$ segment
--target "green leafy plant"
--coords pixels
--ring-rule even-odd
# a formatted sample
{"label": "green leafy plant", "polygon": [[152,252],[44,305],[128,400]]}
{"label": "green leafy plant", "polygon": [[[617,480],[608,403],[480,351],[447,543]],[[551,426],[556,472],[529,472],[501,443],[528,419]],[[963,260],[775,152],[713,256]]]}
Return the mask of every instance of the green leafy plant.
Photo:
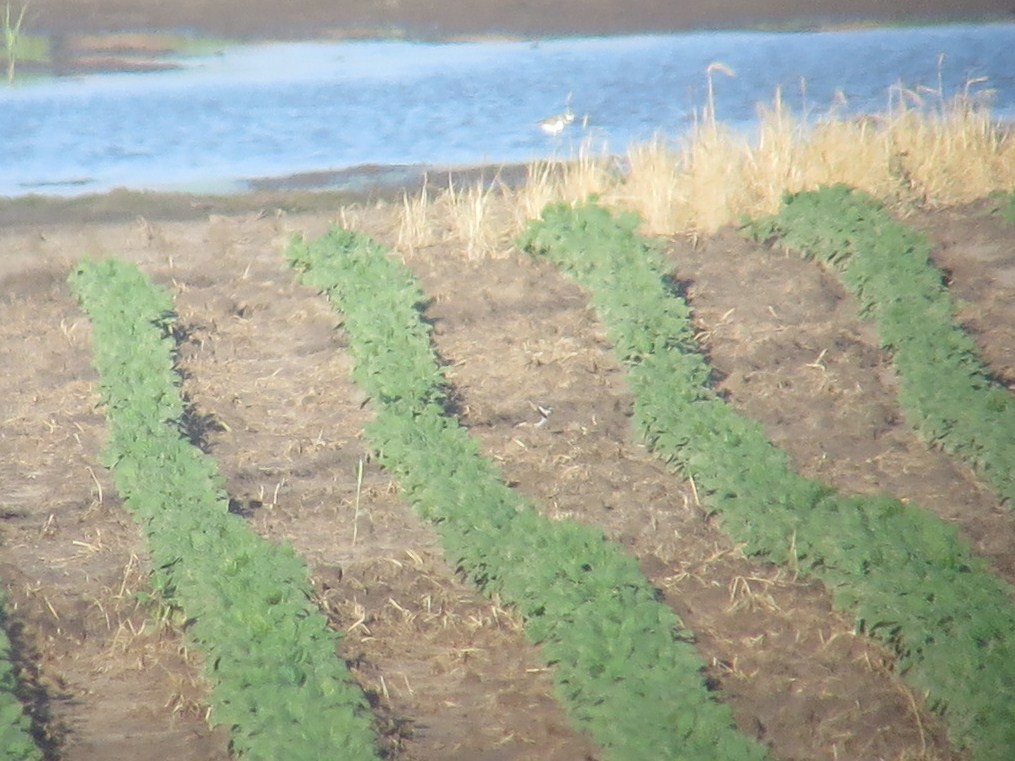
{"label": "green leafy plant", "polygon": [[688,304],[666,286],[670,268],[652,243],[636,233],[640,221],[635,215],[614,215],[592,203],[572,207],[562,204],[548,207],[518,240],[521,248],[554,261],[586,288],[627,371],[635,401],[634,425],[658,455],[692,477],[705,504],[722,516],[722,528],[749,553],[764,556],[824,581],[837,606],[853,613],[857,627],[887,644],[897,655],[899,671],[943,714],[955,745],[970,749],[976,761],[1006,761],[1015,743],[1015,590],[988,570],[950,525],[924,510],[889,497],[843,497],[826,485],[804,478],[791,469],[787,455],[768,441],[759,424],[735,413],[711,388],[710,369],[695,342]]}
{"label": "green leafy plant", "polygon": [[187,635],[205,655],[206,675],[212,687],[212,721],[231,728],[231,749],[245,759],[312,761],[325,758],[378,759],[367,702],[336,653],[339,637],[311,601],[312,591],[307,568],[289,547],[269,543],[228,512],[228,500],[215,463],[184,438],[184,409],[176,367],[173,300],[132,265],[113,259],[83,262],[70,276],[71,287],[93,321],[94,356],[110,435],[102,460],[113,469],[118,492],[148,537],[155,590],[161,600],[183,612]]}
{"label": "green leafy plant", "polygon": [[371,395],[377,414],[366,431],[383,464],[399,477],[403,492],[440,533],[448,560],[488,594],[515,607],[525,621],[525,631],[554,669],[558,695],[572,719],[601,746],[604,758],[619,761],[698,760],[752,761],[766,757],[763,748],[734,729],[731,712],[708,692],[702,674],[704,664],[674,611],[660,602],[633,560],[596,530],[569,521],[548,521],[504,483],[496,467],[480,455],[477,444],[446,411],[446,381],[431,344],[429,328],[419,314],[427,300],[409,271],[371,239],[337,228],[315,241],[293,240],[286,254],[305,282],[326,294],[341,315],[355,362],[353,377]]}
{"label": "green leafy plant", "polygon": [[998,214],[1002,220],[1009,224],[1015,224],[1015,190],[1009,190],[1005,192],[997,191],[990,194],[989,197],[992,201],[994,206],[992,213]]}
{"label": "green leafy plant", "polygon": [[34,741],[31,732],[31,722],[18,698],[19,687],[12,660],[11,644],[7,634],[7,622],[4,607],[5,602],[4,595],[0,592],[0,761],[41,761],[43,754]]}
{"label": "green leafy plant", "polygon": [[943,274],[932,264],[930,244],[914,230],[895,221],[882,205],[867,194],[839,185],[785,197],[780,213],[748,224],[744,229],[758,240],[778,239],[786,246],[823,262],[840,275],[843,283],[858,300],[860,313],[876,321],[882,346],[891,351],[899,378],[899,402],[909,422],[932,444],[954,453],[976,468],[1008,504],[1015,509],[1015,395],[991,378],[974,340],[955,322],[955,305],[943,283]]}

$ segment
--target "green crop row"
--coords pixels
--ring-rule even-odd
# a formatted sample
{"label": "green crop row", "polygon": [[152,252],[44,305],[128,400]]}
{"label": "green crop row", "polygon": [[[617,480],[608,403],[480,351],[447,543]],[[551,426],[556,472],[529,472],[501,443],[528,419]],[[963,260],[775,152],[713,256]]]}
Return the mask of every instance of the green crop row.
{"label": "green crop row", "polygon": [[147,533],[157,593],[167,602],[183,611],[185,632],[204,654],[206,676],[212,685],[212,721],[231,727],[231,747],[237,755],[248,759],[314,761],[327,758],[378,759],[368,704],[336,653],[339,638],[310,599],[312,592],[307,569],[290,548],[269,543],[228,512],[228,501],[215,462],[184,438],[184,408],[175,361],[174,314],[171,296],[152,284],[135,266],[115,260],[82,263],[69,277],[73,289],[93,323],[94,356],[109,427],[109,439],[102,461],[112,468],[123,503]]}
{"label": "green crop row", "polygon": [[822,579],[839,607],[854,614],[858,628],[885,642],[898,656],[898,668],[945,718],[954,744],[970,748],[978,761],[1006,761],[1015,745],[1015,610],[1012,589],[986,569],[949,525],[929,513],[889,497],[845,498],[822,484],[801,477],[792,470],[787,455],[769,442],[758,424],[735,413],[710,387],[710,368],[695,343],[689,305],[669,287],[670,267],[651,242],[636,233],[639,220],[633,215],[614,216],[596,204],[548,206],[540,220],[531,223],[519,243],[525,249],[554,261],[588,290],[620,358],[629,366],[629,379],[635,398],[635,424],[657,453],[692,477],[707,506],[722,514],[723,529],[748,550]]}
{"label": "green crop row", "polygon": [[0,592],[0,761],[41,761],[43,754],[34,741],[31,732],[31,721],[18,697],[18,683],[12,661],[11,643],[7,633],[7,620],[4,595]]}
{"label": "green crop row", "polygon": [[305,283],[324,292],[341,315],[355,361],[354,378],[372,397],[377,415],[366,430],[383,464],[398,476],[404,492],[439,530],[448,560],[488,594],[514,606],[524,619],[526,632],[554,668],[558,696],[573,720],[601,746],[605,758],[628,761],[669,759],[746,761],[765,758],[765,750],[734,729],[730,711],[711,697],[702,678],[703,663],[676,615],[660,602],[633,560],[594,529],[568,521],[550,522],[507,485],[457,420],[445,413],[446,383],[420,312],[425,300],[411,273],[373,241],[337,228],[309,243],[294,239],[287,255]]}
{"label": "green crop row", "polygon": [[992,380],[974,341],[955,321],[955,307],[939,270],[932,264],[930,244],[919,233],[893,219],[880,203],[864,193],[839,185],[787,196],[778,215],[755,220],[746,229],[758,241],[777,237],[787,246],[826,263],[839,272],[844,284],[858,299],[861,313],[875,319],[882,346],[891,351],[899,380],[899,402],[908,420],[928,441],[958,455],[979,470],[1008,504],[1015,510],[1015,397],[1002,385]]}

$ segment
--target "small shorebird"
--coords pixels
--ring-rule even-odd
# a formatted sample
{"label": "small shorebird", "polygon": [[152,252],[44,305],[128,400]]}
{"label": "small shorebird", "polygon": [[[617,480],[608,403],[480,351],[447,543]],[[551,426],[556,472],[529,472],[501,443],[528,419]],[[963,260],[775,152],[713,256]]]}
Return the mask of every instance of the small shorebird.
{"label": "small shorebird", "polygon": [[548,117],[538,122],[539,128],[546,134],[552,136],[559,136],[575,119],[575,115],[571,108],[572,93],[569,92],[566,98],[564,112]]}
{"label": "small shorebird", "polygon": [[546,134],[552,136],[556,136],[562,133],[564,129],[574,121],[575,116],[569,105],[564,112],[549,117],[538,122],[540,129]]}

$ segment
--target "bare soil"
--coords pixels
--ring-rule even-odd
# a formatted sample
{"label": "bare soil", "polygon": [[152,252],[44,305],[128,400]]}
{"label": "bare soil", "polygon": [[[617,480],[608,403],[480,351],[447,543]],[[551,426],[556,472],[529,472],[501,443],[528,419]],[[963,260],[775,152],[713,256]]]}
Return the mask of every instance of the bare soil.
{"label": "bare soil", "polygon": [[[511,612],[480,596],[445,564],[434,533],[400,497],[397,484],[371,460],[360,432],[372,411],[352,382],[337,316],[312,292],[296,284],[280,253],[291,231],[320,235],[335,215],[265,209],[258,213],[208,214],[198,219],[10,224],[0,234],[0,359],[5,369],[0,398],[0,568],[37,724],[53,759],[117,761],[138,758],[227,759],[227,735],[207,727],[199,655],[134,601],[145,588],[146,548],[98,460],[105,433],[90,362],[89,326],[64,280],[79,257],[113,255],[134,261],[174,293],[189,338],[182,351],[185,386],[208,447],[227,479],[234,510],[265,536],[292,543],[311,566],[321,604],[344,637],[341,653],[374,701],[392,758],[419,760],[596,759],[596,748],[572,729],[552,697],[552,678]],[[693,632],[719,696],[731,704],[741,728],[771,746],[773,758],[790,761],[964,758],[946,745],[939,722],[893,672],[891,659],[832,609],[824,589],[740,553],[698,505],[693,488],[633,441],[629,429],[630,399],[623,375],[583,294],[554,269],[506,247],[502,258],[472,261],[451,241],[406,256],[434,301],[428,310],[468,427],[511,484],[532,498],[547,515],[589,522],[625,546]],[[890,361],[833,276],[795,256],[757,246],[729,230],[695,242],[679,237],[666,241],[676,276],[687,285],[703,339],[730,403],[764,423],[771,438],[790,452],[797,467],[848,492],[888,491],[952,520],[1001,575],[1015,583],[1015,528],[1011,515],[968,469],[922,443],[900,419]],[[970,328],[997,376],[1015,386],[1015,262],[1011,229],[983,205],[918,213],[908,220],[928,233]],[[349,208],[345,219],[391,246],[399,207],[382,203]]]}
{"label": "bare soil", "polygon": [[[175,294],[189,337],[181,355],[186,387],[206,445],[227,479],[234,511],[267,537],[291,543],[311,566],[321,605],[345,636],[341,653],[373,700],[392,759],[484,761],[596,759],[596,748],[573,730],[552,697],[552,678],[511,612],[478,595],[444,562],[435,534],[400,497],[397,484],[371,460],[360,432],[372,411],[352,381],[337,318],[318,296],[296,284],[280,253],[290,232],[320,235],[338,212],[330,197],[262,196],[229,201],[113,194],[89,202],[0,202],[0,570],[29,701],[49,760],[122,761],[139,758],[210,761],[229,758],[227,733],[207,727],[200,657],[136,600],[146,588],[146,546],[97,459],[106,433],[91,366],[90,326],[66,287],[67,272],[84,256],[119,256],[136,262]],[[468,426],[511,483],[549,515],[589,522],[625,546],[696,636],[710,679],[743,730],[767,743],[780,761],[962,760],[945,742],[939,721],[893,671],[891,659],[834,611],[824,589],[740,553],[698,505],[692,485],[667,470],[631,437],[625,379],[582,292],[553,269],[506,247],[501,258],[469,262],[461,245],[450,240],[406,257],[434,301],[428,311]],[[884,491],[915,502],[953,522],[1002,576],[1015,583],[1015,523],[970,470],[922,443],[901,420],[890,361],[833,276],[792,255],[751,244],[729,230],[697,241],[677,237],[666,242],[677,278],[685,283],[722,391],[739,410],[762,421],[800,470],[852,493]],[[391,32],[422,36],[648,31],[741,24],[884,19],[893,15],[875,0],[676,3],[663,0],[470,3],[468,14],[450,0],[422,3],[228,0],[215,3],[148,0],[32,0],[29,18],[35,29],[62,34],[183,28],[228,36],[291,37]],[[1015,251],[1012,231],[984,204],[914,213],[908,221],[928,232],[968,326],[997,377],[1015,387]],[[909,18],[1011,17],[1007,1],[907,3]],[[398,207],[381,202],[352,207],[346,218],[392,245]]]}

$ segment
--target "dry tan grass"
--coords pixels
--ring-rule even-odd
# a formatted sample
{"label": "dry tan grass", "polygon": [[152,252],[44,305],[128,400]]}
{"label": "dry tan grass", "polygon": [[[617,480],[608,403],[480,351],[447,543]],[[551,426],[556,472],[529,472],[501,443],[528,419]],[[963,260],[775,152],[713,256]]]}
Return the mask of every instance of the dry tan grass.
{"label": "dry tan grass", "polygon": [[573,161],[560,161],[538,162],[530,167],[528,179],[525,185],[516,192],[516,219],[519,229],[530,219],[537,218],[546,204],[561,201],[574,204],[585,200],[590,196],[604,195],[615,188],[620,177],[614,162],[607,158],[607,145],[598,146],[587,140],[580,145],[577,159]]}
{"label": "dry tan grass", "polygon": [[629,173],[619,201],[621,205],[635,206],[644,218],[647,232],[662,234],[673,230],[686,229],[689,225],[689,198],[685,195],[686,185],[681,182],[680,159],[662,136],[658,136],[648,143],[631,147],[628,153]]}
{"label": "dry tan grass", "polygon": [[450,181],[447,189],[436,193],[425,184],[417,196],[403,195],[401,216],[394,246],[404,254],[411,255],[432,245],[450,243],[470,259],[494,256],[503,248],[502,243],[513,227],[503,218],[509,214],[504,188],[497,183],[487,184],[480,182],[461,188]]}
{"label": "dry tan grass", "polygon": [[694,128],[679,141],[662,137],[628,148],[622,172],[604,148],[584,143],[576,160],[537,162],[530,166],[526,183],[515,190],[498,183],[461,189],[452,186],[433,199],[425,189],[417,198],[405,198],[397,245],[405,254],[437,242],[454,242],[467,259],[504,255],[518,232],[550,202],[576,203],[593,195],[614,206],[639,212],[650,234],[709,234],[744,217],[776,212],[785,193],[814,189],[824,184],[844,183],[866,191],[897,208],[964,203],[1015,186],[1015,140],[990,114],[989,91],[975,89],[983,82],[971,81],[963,93],[949,101],[940,89],[894,89],[885,113],[858,117],[843,113],[844,98],[834,102],[820,119],[804,122],[790,110],[778,91],[770,104],[759,106],[758,130],[750,137],[725,127],[715,114],[713,75],[736,76],[729,68],[717,63],[707,68],[707,103]]}
{"label": "dry tan grass", "polygon": [[732,132],[710,118],[693,130],[677,150],[666,148],[662,142],[631,148],[631,168],[623,200],[646,218],[648,230],[656,233],[713,232],[723,225],[737,223],[742,216],[776,212],[785,193],[813,189],[823,184],[844,183],[865,190],[891,204],[951,205],[970,201],[1015,185],[1015,147],[1009,133],[993,120],[985,99],[966,93],[947,102],[937,90],[927,94],[902,90],[886,114],[859,118],[842,116],[833,110],[814,124],[805,124],[792,114],[777,92],[772,104],[760,108],[759,126],[752,140]]}
{"label": "dry tan grass", "polygon": [[446,220],[448,231],[446,239],[460,246],[467,259],[474,259],[495,256],[502,250],[501,243],[507,232],[508,225],[503,218],[505,209],[503,188],[498,184],[488,186],[478,183],[463,189],[456,188],[452,182],[437,202],[442,218]]}
{"label": "dry tan grass", "polygon": [[996,190],[1008,190],[1015,184],[1015,150],[1010,131],[1000,129],[991,117],[989,106],[990,91],[972,93],[971,87],[981,82],[975,81],[968,85],[965,92],[950,101],[945,101],[941,91],[901,90],[888,130],[902,175],[922,202],[934,205],[972,201]]}
{"label": "dry tan grass", "polygon": [[418,196],[410,198],[407,193],[403,193],[403,205],[397,237],[397,246],[410,253],[432,242],[431,237],[430,220],[432,212],[428,190],[425,183]]}

